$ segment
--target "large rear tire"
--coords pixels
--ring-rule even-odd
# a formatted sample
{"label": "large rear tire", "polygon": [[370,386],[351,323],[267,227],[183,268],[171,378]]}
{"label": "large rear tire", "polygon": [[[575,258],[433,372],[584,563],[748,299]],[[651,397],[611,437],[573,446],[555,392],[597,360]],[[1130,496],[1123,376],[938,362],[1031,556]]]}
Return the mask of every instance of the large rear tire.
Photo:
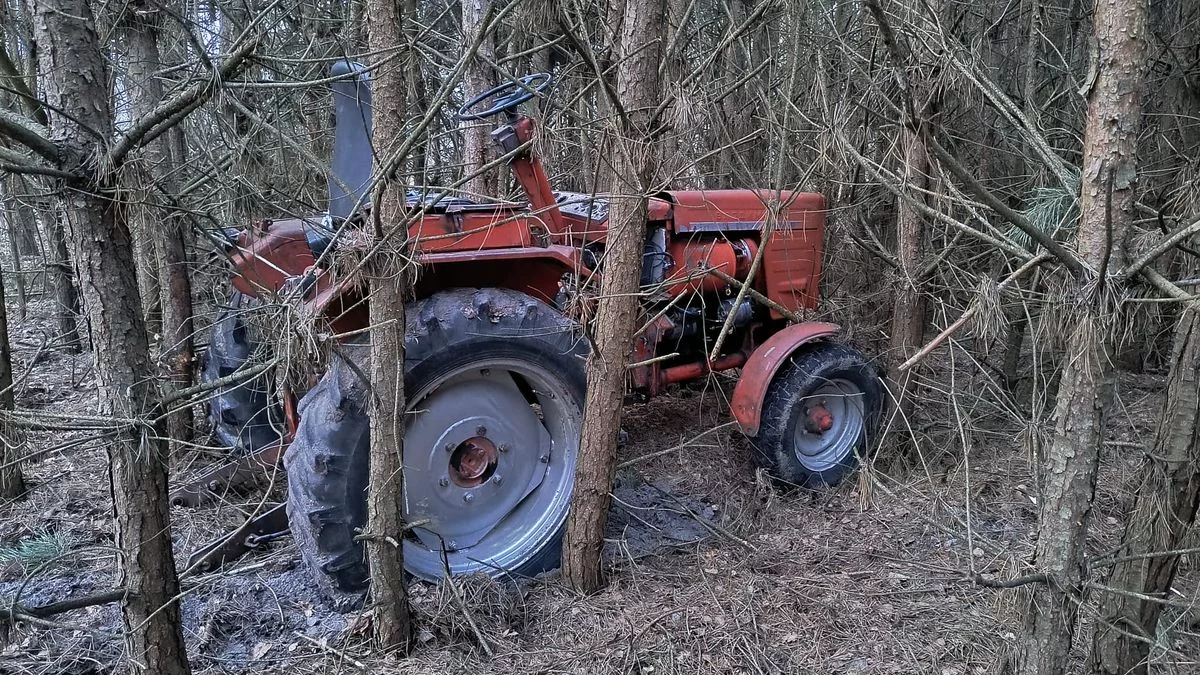
{"label": "large rear tire", "polygon": [[761,426],[758,435],[751,439],[757,462],[776,478],[786,483],[809,488],[817,488],[837,485],[855,470],[867,452],[881,411],[882,389],[876,371],[858,351],[842,345],[823,343],[794,355],[785,363],[769,386],[762,408]]}
{"label": "large rear tire", "polygon": [[[405,378],[408,414],[404,445],[405,522],[429,521],[411,530],[402,542],[407,571],[429,581],[443,576],[446,564],[453,575],[481,572],[494,576],[529,576],[558,566],[562,534],[572,490],[584,400],[587,345],[570,320],[544,303],[512,290],[446,290],[414,304],[407,309]],[[364,336],[339,346],[323,379],[299,402],[300,425],[285,457],[289,487],[289,517],[292,533],[315,580],[329,598],[364,589],[369,579],[361,545],[353,539],[365,522],[369,442],[368,400],[369,344]]]}
{"label": "large rear tire", "polygon": [[[283,425],[279,407],[273,403],[269,373],[235,385],[218,389],[208,401],[208,410],[215,440],[232,454],[254,452],[279,441]],[[213,324],[201,378],[202,382],[208,383],[233,374],[247,365],[255,358],[258,348],[251,337],[243,315],[252,308],[253,299],[237,291],[232,291],[229,303]]]}

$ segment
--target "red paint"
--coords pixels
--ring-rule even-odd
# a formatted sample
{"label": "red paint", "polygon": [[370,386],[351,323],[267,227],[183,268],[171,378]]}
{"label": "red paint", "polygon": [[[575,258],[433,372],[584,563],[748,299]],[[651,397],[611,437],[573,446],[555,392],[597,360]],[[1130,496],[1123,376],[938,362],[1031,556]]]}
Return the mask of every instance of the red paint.
{"label": "red paint", "polygon": [[[544,221],[547,229],[555,243],[561,243],[567,230],[552,189],[540,159],[531,150],[526,150],[511,161],[510,166],[526,193],[535,217]],[[534,137],[534,122],[528,118],[522,118],[513,125],[519,142],[525,143]]]}
{"label": "red paint", "polygon": [[802,345],[837,334],[841,328],[835,324],[820,322],[807,322],[789,326],[770,337],[750,355],[743,368],[731,399],[732,414],[745,434],[751,436],[757,435],[761,423],[762,405],[768,388],[782,364]]}
{"label": "red paint", "polygon": [[739,367],[747,361],[746,354],[738,352],[719,357],[711,363],[697,362],[672,367],[662,370],[660,377],[663,384],[673,384],[697,379],[709,373],[727,370]]}
{"label": "red paint", "polygon": [[[672,191],[661,194],[673,202],[673,228],[676,235],[710,233],[714,236],[730,236],[740,232],[749,241],[759,238],[769,219],[774,219],[773,235],[768,242],[757,244],[764,248],[760,270],[753,285],[770,299],[791,310],[817,307],[826,207],[825,196],[815,193],[747,189],[743,190]],[[772,316],[782,318],[773,309]]]}
{"label": "red paint", "polygon": [[734,247],[728,240],[706,239],[688,240],[680,238],[670,240],[667,249],[674,266],[666,281],[664,290],[672,296],[697,292],[716,292],[726,287],[726,282],[716,276],[703,272],[709,269],[718,269],[731,276],[736,276],[738,261]]}
{"label": "red paint", "polygon": [[235,272],[233,283],[238,290],[248,295],[255,296],[277,291],[281,288],[288,277],[301,274],[315,262],[305,235],[305,228],[313,226],[300,218],[267,222],[264,228],[252,228],[242,232],[237,248],[231,255]]}

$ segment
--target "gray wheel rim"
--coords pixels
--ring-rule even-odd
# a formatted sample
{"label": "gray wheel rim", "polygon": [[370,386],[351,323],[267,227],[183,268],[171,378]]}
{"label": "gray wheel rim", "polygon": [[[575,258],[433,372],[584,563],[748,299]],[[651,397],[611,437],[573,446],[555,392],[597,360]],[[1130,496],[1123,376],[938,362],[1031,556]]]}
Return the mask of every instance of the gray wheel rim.
{"label": "gray wheel rim", "polygon": [[[798,418],[793,435],[793,452],[803,467],[813,472],[823,472],[842,464],[854,451],[862,437],[865,425],[865,411],[862,390],[854,383],[844,379],[831,379],[800,399],[796,413]],[[820,408],[824,408],[832,418],[827,429],[816,431],[805,424],[812,414],[818,413]]]}
{"label": "gray wheel rim", "polygon": [[[406,569],[417,577],[432,580],[443,577],[447,563],[452,576],[481,572],[498,577],[523,565],[557,537],[568,511],[579,444],[582,404],[559,376],[537,364],[511,359],[481,359],[447,373],[410,399],[404,450],[406,523],[428,522],[413,529],[403,543]],[[534,403],[529,401],[518,385],[518,377],[528,384]]]}

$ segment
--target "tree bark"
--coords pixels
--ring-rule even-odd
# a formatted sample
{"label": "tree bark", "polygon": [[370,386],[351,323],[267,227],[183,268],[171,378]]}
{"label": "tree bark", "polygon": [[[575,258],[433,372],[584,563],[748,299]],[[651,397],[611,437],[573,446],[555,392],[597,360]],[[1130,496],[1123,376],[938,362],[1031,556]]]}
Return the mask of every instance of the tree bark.
{"label": "tree bark", "polygon": [[[484,37],[475,56],[471,60],[464,72],[463,89],[468,99],[496,86],[496,77],[491,62],[495,61],[495,38],[489,35]],[[474,172],[488,162],[488,152],[491,145],[489,133],[490,125],[488,120],[464,121],[464,175]],[[463,43],[464,47],[473,43],[479,33],[485,29],[484,21],[491,0],[463,0],[461,4]],[[498,181],[495,171],[488,171],[467,182],[464,187],[469,196],[496,196]]]}
{"label": "tree bark", "polygon": [[1094,27],[1099,46],[1097,78],[1087,94],[1078,249],[1087,273],[1076,279],[1079,305],[1067,351],[1071,355],[1063,372],[1055,408],[1056,431],[1041,461],[1040,520],[1034,561],[1049,582],[1033,588],[1013,670],[1023,675],[1059,675],[1066,672],[1084,590],[1085,547],[1107,412],[1115,379],[1111,358],[1119,323],[1116,290],[1104,288],[1110,273],[1124,262],[1124,242],[1134,223],[1137,136],[1141,121],[1141,93],[1145,80],[1146,45],[1145,36],[1146,0],[1100,0],[1095,8]]}
{"label": "tree bark", "polygon": [[[892,319],[889,351],[892,368],[903,363],[924,344],[925,305],[920,286],[919,271],[924,259],[923,243],[924,215],[915,205],[905,200],[900,200],[897,217],[897,246],[896,257],[901,278],[897,280]],[[905,184],[911,188],[912,199],[925,202],[924,191],[929,189],[929,159],[922,136],[916,127],[921,120],[912,120],[902,135],[905,150],[904,165]],[[896,400],[897,413],[908,418],[913,412],[916,398],[914,368],[893,374],[889,387]]]}
{"label": "tree bark", "polygon": [[58,326],[57,342],[67,353],[79,353],[82,349],[82,343],[78,327],[77,317],[81,312],[79,295],[74,282],[72,271],[72,263],[68,248],[64,223],[65,214],[60,203],[55,202],[48,210],[46,227],[51,246],[52,259],[47,262],[47,272],[55,294],[55,315]]}
{"label": "tree bark", "polygon": [[[1182,548],[1200,507],[1200,308],[1191,305],[1182,311],[1175,330],[1175,343],[1163,413],[1152,451],[1146,456],[1143,481],[1137,493],[1122,544],[1113,557],[1117,560],[1107,586],[1166,600],[1180,564],[1180,555],[1168,552]],[[1163,604],[1115,593],[1103,597],[1093,643],[1091,670],[1099,675],[1141,675],[1148,672],[1150,643],[1154,642]]]}
{"label": "tree bark", "polygon": [[[8,427],[0,420],[0,500],[16,499],[25,493],[25,484],[20,463],[19,450],[23,445],[20,441],[21,430]],[[3,276],[0,276],[0,411],[10,411],[14,409],[13,379],[4,284]]]}
{"label": "tree bark", "polygon": [[107,137],[113,130],[108,73],[91,6],[86,0],[30,0],[29,6],[39,47],[39,71],[45,74],[43,87],[50,112],[52,138],[67,168],[86,178],[56,188],[78,273],[91,333],[101,413],[126,422],[113,433],[107,447],[123,588],[128,592],[122,604],[127,655],[140,669],[162,675],[186,675],[189,671],[180,623],[179,588],[171,542],[167,490],[167,448],[158,425],[148,424],[160,408],[135,276],[130,235],[112,168],[93,163],[100,150],[90,128]]}
{"label": "tree bark", "polygon": [[581,445],[562,559],[564,579],[575,589],[589,593],[604,586],[601,552],[615,469],[616,450],[625,386],[625,375],[639,308],[638,291],[646,231],[647,195],[656,176],[659,160],[651,114],[660,94],[659,69],[665,0],[626,0],[621,43],[624,47],[617,74],[617,94],[629,117],[623,120],[613,158],[615,166],[601,292],[593,325],[593,351],[587,363],[587,394],[581,432]]}
{"label": "tree bark", "polygon": [[[404,362],[405,299],[412,289],[405,270],[399,268],[400,252],[407,244],[406,232],[391,232],[405,223],[405,189],[396,179],[391,152],[404,137],[409,72],[405,58],[396,58],[393,62],[380,64],[373,74],[374,145],[378,172],[390,171],[382,176],[375,196],[372,220],[376,241],[392,237],[369,263],[371,267],[369,313],[371,330],[371,370],[370,449],[366,551],[373,611],[372,626],[376,644],[382,649],[408,652],[411,640],[411,619],[403,566],[403,480],[402,461],[405,419]],[[376,54],[391,54],[397,47],[408,49],[403,29],[410,20],[395,0],[367,0],[369,52]]]}
{"label": "tree bark", "polygon": [[[155,208],[162,201],[153,186],[172,196],[177,191],[169,134],[165,134],[149,142],[141,151],[148,188],[144,197],[142,234],[150,238],[162,264],[143,271],[158,278],[155,290],[161,293],[159,305],[162,309],[160,357],[165,363],[171,387],[182,389],[191,386],[194,354],[193,339],[194,332],[192,294],[184,224],[174,210]],[[149,115],[164,98],[163,86],[155,74],[162,68],[159,45],[158,9],[143,2],[136,2],[127,6],[124,27],[128,55],[127,64],[128,89],[135,118]],[[166,421],[168,437],[175,441],[185,441],[191,438],[193,419],[191,407],[184,407],[168,416]]]}

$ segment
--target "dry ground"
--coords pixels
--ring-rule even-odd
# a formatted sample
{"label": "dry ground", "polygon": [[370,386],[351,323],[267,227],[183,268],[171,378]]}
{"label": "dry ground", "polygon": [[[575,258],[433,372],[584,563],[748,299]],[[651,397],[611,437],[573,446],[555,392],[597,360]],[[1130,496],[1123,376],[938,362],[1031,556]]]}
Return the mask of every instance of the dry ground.
{"label": "dry ground", "polygon": [[[613,515],[611,586],[595,596],[581,597],[564,589],[553,575],[518,589],[475,578],[456,587],[413,585],[420,637],[412,658],[395,661],[365,647],[364,625],[356,614],[337,614],[313,596],[289,542],[243,559],[231,571],[190,579],[183,615],[194,669],[202,673],[341,673],[345,672],[666,674],[679,673],[927,673],[961,675],[992,672],[1014,637],[1023,592],[979,587],[973,577],[1008,578],[1024,574],[1036,520],[1031,469],[1015,430],[977,400],[966,406],[967,394],[982,389],[959,373],[959,416],[934,388],[920,419],[905,427],[920,443],[922,457],[896,461],[899,433],[888,438],[875,466],[855,483],[826,493],[780,491],[755,474],[745,442],[725,427],[673,451],[626,466]],[[0,599],[20,591],[22,603],[33,605],[113,587],[111,537],[103,449],[80,432],[32,435],[25,474],[33,487],[25,500],[0,506],[0,547],[38,542],[63,556],[40,567],[11,563],[0,571]],[[112,605],[65,613],[42,625],[18,624],[0,651],[0,673],[108,673],[121,664],[118,614]],[[1100,487],[1094,552],[1111,547],[1119,533],[1137,455],[1126,444],[1150,439],[1158,411],[1160,377],[1124,377],[1121,411]],[[34,318],[13,327],[17,374],[31,370],[18,392],[18,406],[58,412],[94,412],[95,394],[88,355],[72,357],[41,348],[43,321]],[[704,385],[627,410],[625,461],[676,446],[725,421],[721,414],[729,382],[716,378]],[[180,556],[238,522],[263,496],[252,493],[211,507],[175,510],[176,548]],[[1200,672],[1200,615],[1175,612],[1158,673]],[[1193,557],[1177,589],[1184,604],[1197,598],[1197,564]],[[185,471],[213,460],[213,454],[197,448],[184,455]],[[946,373],[931,373],[931,382],[949,382]],[[959,432],[963,409],[971,421]]]}

